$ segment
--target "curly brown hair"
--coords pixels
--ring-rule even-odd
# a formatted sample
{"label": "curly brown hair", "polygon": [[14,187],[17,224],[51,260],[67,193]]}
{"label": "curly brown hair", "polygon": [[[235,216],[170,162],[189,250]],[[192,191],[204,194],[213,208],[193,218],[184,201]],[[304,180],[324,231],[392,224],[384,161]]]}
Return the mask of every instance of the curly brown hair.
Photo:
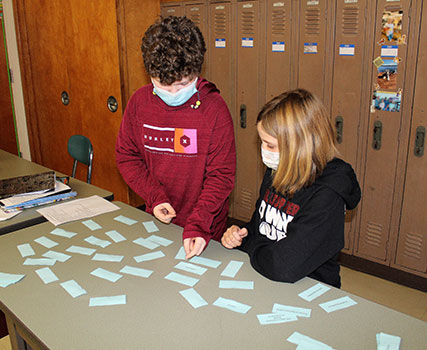
{"label": "curly brown hair", "polygon": [[149,27],[143,37],[141,46],[145,68],[147,72],[151,77],[158,78],[162,84],[169,85],[186,77],[190,77],[200,75],[206,49],[204,38],[199,28],[191,20],[186,17],[169,16],[165,18],[161,18]]}

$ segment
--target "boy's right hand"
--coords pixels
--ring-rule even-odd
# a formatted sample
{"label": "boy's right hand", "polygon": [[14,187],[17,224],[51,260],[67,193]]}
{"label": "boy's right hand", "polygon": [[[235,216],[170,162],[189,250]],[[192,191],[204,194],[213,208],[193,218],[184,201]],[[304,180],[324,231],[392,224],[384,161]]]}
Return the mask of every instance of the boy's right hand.
{"label": "boy's right hand", "polygon": [[247,236],[248,232],[246,228],[244,228],[240,229],[238,226],[234,225],[230,227],[229,227],[225,233],[224,233],[222,238],[221,241],[222,245],[227,248],[230,249],[240,246],[242,243],[243,238]]}
{"label": "boy's right hand", "polygon": [[154,216],[159,220],[164,223],[169,224],[174,217],[176,217],[176,213],[173,207],[168,203],[161,203],[154,207],[153,212]]}

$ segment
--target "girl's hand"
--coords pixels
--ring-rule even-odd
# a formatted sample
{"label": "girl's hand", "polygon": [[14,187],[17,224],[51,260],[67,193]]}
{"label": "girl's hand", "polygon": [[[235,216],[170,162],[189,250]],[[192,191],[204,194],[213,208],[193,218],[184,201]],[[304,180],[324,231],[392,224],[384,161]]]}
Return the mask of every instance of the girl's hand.
{"label": "girl's hand", "polygon": [[248,236],[248,232],[246,228],[244,228],[240,229],[238,226],[234,225],[230,227],[229,227],[225,233],[224,233],[222,238],[221,241],[222,245],[227,248],[230,249],[240,246],[244,237]]}

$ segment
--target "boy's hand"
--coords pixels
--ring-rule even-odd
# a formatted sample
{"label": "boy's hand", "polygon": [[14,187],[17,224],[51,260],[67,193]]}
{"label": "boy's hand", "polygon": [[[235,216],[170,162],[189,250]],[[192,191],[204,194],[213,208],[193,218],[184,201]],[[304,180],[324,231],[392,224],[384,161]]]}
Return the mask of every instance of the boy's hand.
{"label": "boy's hand", "polygon": [[168,203],[161,203],[154,207],[153,212],[154,216],[159,220],[164,223],[169,224],[174,217],[176,217],[176,213],[173,207]]}
{"label": "boy's hand", "polygon": [[227,248],[230,249],[240,246],[244,237],[248,236],[248,232],[246,228],[244,228],[240,229],[238,226],[234,225],[230,227],[229,227],[225,233],[224,233],[222,238],[221,241],[222,245]]}
{"label": "boy's hand", "polygon": [[200,255],[203,251],[206,246],[206,242],[204,238],[200,237],[195,237],[193,238],[188,238],[184,239],[183,243],[184,249],[186,254],[185,259],[190,259],[191,257]]}

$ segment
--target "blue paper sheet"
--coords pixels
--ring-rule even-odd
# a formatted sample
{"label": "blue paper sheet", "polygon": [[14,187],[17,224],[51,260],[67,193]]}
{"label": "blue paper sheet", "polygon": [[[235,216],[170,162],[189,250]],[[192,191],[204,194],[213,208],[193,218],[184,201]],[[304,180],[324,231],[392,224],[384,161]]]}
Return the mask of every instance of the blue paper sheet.
{"label": "blue paper sheet", "polygon": [[55,261],[65,262],[71,258],[71,256],[66,254],[50,250],[48,251],[42,255],[42,256],[47,258],[57,260]]}
{"label": "blue paper sheet", "polygon": [[87,293],[77,282],[73,280],[70,280],[62,283],[60,283],[61,287],[62,287],[74,298],[78,297]]}
{"label": "blue paper sheet", "polygon": [[239,261],[232,260],[232,262],[231,260],[223,271],[222,270],[221,276],[230,277],[230,278],[234,278],[242,266],[243,264],[243,262]]}
{"label": "blue paper sheet", "polygon": [[176,260],[185,260],[185,256],[186,256],[185,252],[184,247],[181,246],[175,257]]}
{"label": "blue paper sheet", "polygon": [[67,238],[71,238],[77,235],[77,233],[72,232],[64,230],[65,229],[58,228],[53,229],[50,233],[54,235],[63,237]]}
{"label": "blue paper sheet", "polygon": [[76,246],[73,245],[66,249],[66,251],[72,253],[76,253],[89,256],[93,254],[96,250],[96,249],[89,248],[77,246]]}
{"label": "blue paper sheet", "polygon": [[17,246],[17,248],[19,251],[22,257],[26,257],[35,255],[35,253],[30,244],[28,243],[24,244],[22,244]]}
{"label": "blue paper sheet", "polygon": [[98,268],[94,270],[89,274],[107,280],[114,283],[122,277],[122,275],[106,270],[102,268]]}
{"label": "blue paper sheet", "polygon": [[216,268],[222,263],[219,261],[202,257],[198,256],[195,256],[189,260],[190,262],[206,266],[214,268]]}
{"label": "blue paper sheet", "polygon": [[126,217],[122,215],[120,215],[116,217],[115,216],[114,220],[125,224],[130,226],[136,223],[137,223],[137,221],[133,219]]}
{"label": "blue paper sheet", "polygon": [[126,295],[117,295],[119,296],[114,296],[96,297],[90,298],[89,303],[89,307],[102,306],[122,305],[126,304]]}
{"label": "blue paper sheet", "polygon": [[153,272],[154,271],[134,267],[125,265],[120,271],[122,273],[145,278],[151,277],[150,276]]}
{"label": "blue paper sheet", "polygon": [[45,267],[34,271],[37,273],[37,274],[45,284],[48,284],[52,282],[58,281],[58,278],[52,271],[49,267]]}
{"label": "blue paper sheet", "polygon": [[161,251],[157,251],[155,252],[149,253],[134,257],[134,260],[138,263],[145,261],[148,261],[158,259],[163,257],[166,255]]}
{"label": "blue paper sheet", "polygon": [[105,233],[108,237],[109,237],[116,243],[118,243],[126,240],[126,238],[121,234],[115,230],[112,230]]}
{"label": "blue paper sheet", "polygon": [[173,241],[156,235],[151,235],[151,236],[147,238],[149,240],[153,242],[162,246],[168,246],[173,243]]}
{"label": "blue paper sheet", "polygon": [[49,249],[58,245],[58,243],[44,236],[34,239],[34,241],[45,247]]}
{"label": "blue paper sheet", "polygon": [[220,297],[212,304],[218,307],[224,308],[232,311],[240,313],[245,314],[251,309],[251,306],[244,304],[238,302],[230,299],[226,299],[224,298]]}
{"label": "blue paper sheet", "polygon": [[83,224],[91,230],[94,231],[100,229],[102,229],[102,227],[94,221],[90,219],[90,220],[83,221],[82,224]]}
{"label": "blue paper sheet", "polygon": [[18,282],[24,278],[26,276],[23,274],[12,274],[0,272],[0,287],[4,287],[3,288],[7,287],[12,284],[14,284]]}
{"label": "blue paper sheet", "polygon": [[201,297],[199,293],[198,293],[192,288],[184,290],[183,290],[179,292],[187,301],[191,306],[196,309],[200,307],[208,305],[208,303]]}
{"label": "blue paper sheet", "polygon": [[137,244],[151,250],[155,249],[159,247],[159,245],[153,242],[143,238],[138,238],[133,241],[133,243]]}
{"label": "blue paper sheet", "polygon": [[23,265],[38,266],[36,265],[45,266],[52,266],[55,264],[56,260],[48,258],[28,258],[24,261]]}
{"label": "blue paper sheet", "polygon": [[158,227],[156,225],[153,221],[149,221],[147,222],[143,222],[143,224],[147,232],[150,233],[159,231]]}
{"label": "blue paper sheet", "polygon": [[180,269],[187,272],[194,273],[198,275],[203,275],[207,270],[207,269],[190,263],[184,262],[179,262],[176,266],[175,264],[175,268]]}
{"label": "blue paper sheet", "polygon": [[121,262],[124,257],[125,256],[120,255],[104,254],[97,253],[93,256],[92,260],[96,261],[115,262]]}
{"label": "blue paper sheet", "polygon": [[199,282],[199,279],[198,279],[180,274],[178,273],[172,272],[163,278],[165,278],[165,279],[179,283],[192,287]]}
{"label": "blue paper sheet", "polygon": [[98,247],[104,248],[110,245],[112,243],[108,241],[100,239],[94,236],[90,236],[86,238],[83,240],[93,245],[100,246]]}

